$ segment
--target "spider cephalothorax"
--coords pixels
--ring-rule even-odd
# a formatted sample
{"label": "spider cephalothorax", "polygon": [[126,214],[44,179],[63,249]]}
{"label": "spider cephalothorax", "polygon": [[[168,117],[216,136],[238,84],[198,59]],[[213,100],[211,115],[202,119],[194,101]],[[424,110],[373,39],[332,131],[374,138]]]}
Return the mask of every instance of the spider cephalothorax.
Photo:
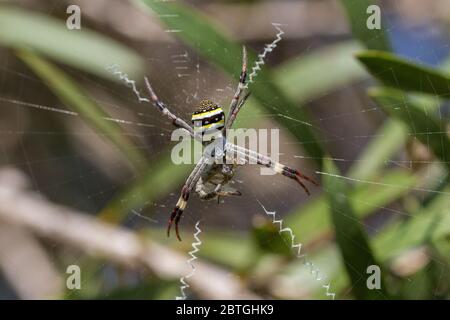
{"label": "spider cephalothorax", "polygon": [[200,132],[204,134],[209,133],[216,131],[223,130],[225,123],[225,115],[222,108],[215,103],[210,100],[206,99],[201,101],[192,115],[192,122],[194,126],[194,129],[196,132]]}
{"label": "spider cephalothorax", "polygon": [[145,78],[152,102],[160,111],[170,119],[175,126],[188,132],[191,137],[208,145],[212,140],[204,141],[205,134],[214,133],[219,133],[222,138],[225,155],[229,150],[232,155],[231,163],[211,163],[211,158],[219,155],[211,153],[212,148],[207,148],[199,161],[187,179],[182,189],[180,197],[169,219],[167,234],[169,235],[172,224],[175,224],[177,237],[180,241],[178,226],[182,214],[185,209],[191,192],[196,192],[202,200],[214,199],[223,196],[229,196],[240,195],[240,192],[229,187],[228,183],[232,180],[235,166],[249,163],[253,163],[270,168],[275,172],[296,181],[309,194],[308,190],[303,181],[307,181],[316,184],[312,179],[304,175],[299,171],[277,162],[269,157],[251,150],[227,142],[226,137],[227,130],[231,128],[240,110],[244,105],[250,93],[242,95],[246,88],[247,68],[247,55],[244,47],[242,69],[238,86],[230,105],[226,122],[224,112],[218,105],[210,100],[202,100],[192,115],[193,128],[182,119],[173,114],[156,95],[146,77]]}

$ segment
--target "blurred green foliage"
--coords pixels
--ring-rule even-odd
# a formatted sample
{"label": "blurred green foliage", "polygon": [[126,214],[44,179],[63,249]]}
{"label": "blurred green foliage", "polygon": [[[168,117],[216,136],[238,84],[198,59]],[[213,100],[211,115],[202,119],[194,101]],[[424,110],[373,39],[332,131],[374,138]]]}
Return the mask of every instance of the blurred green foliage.
{"label": "blurred green foliage", "polygon": [[[437,115],[439,104],[434,97],[448,95],[450,78],[445,72],[415,64],[390,53],[389,36],[382,30],[367,30],[365,9],[374,1],[341,0],[358,43],[353,41],[338,43],[292,59],[273,69],[263,68],[250,88],[253,94],[237,123],[240,127],[256,125],[256,119],[244,115],[267,112],[278,115],[281,107],[284,114],[300,121],[294,126],[287,117],[278,116],[275,120],[297,139],[323,176],[323,193],[290,213],[285,222],[306,246],[319,267],[327,269],[333,290],[338,293],[338,298],[353,297],[363,299],[398,297],[449,298],[448,265],[435,261],[448,261],[450,234],[449,190],[446,184],[428,186],[422,182],[423,171],[390,169],[385,163],[412,141],[421,142],[439,159],[437,165],[442,173],[449,169],[450,147],[446,131],[447,121]],[[129,211],[177,189],[189,173],[191,166],[174,166],[165,153],[148,165],[145,156],[114,122],[107,121],[109,115],[89,97],[76,82],[45,58],[51,59],[107,79],[114,79],[105,68],[114,63],[135,78],[141,75],[143,59],[131,50],[102,35],[86,30],[81,33],[67,32],[59,20],[0,5],[0,44],[16,49],[18,57],[46,83],[54,94],[81,117],[102,136],[116,146],[136,169],[143,170],[136,180],[119,193],[99,215],[103,218],[119,224]],[[311,117],[303,106],[324,94],[368,77],[369,73],[384,86],[369,89],[368,95],[385,111],[387,119],[345,176],[341,173],[321,142],[321,133],[309,124]],[[301,273],[304,268],[293,256],[289,249],[289,239],[279,235],[271,222],[261,218],[251,232],[217,231],[204,235],[200,257],[228,268],[248,281],[266,258],[276,256],[282,259],[278,272]],[[182,41],[236,80],[240,70],[242,46],[225,36],[219,27],[196,9],[182,3],[170,3],[144,0],[136,2],[145,10],[159,14],[162,22],[170,28],[184,30],[176,34]],[[171,298],[175,286],[173,282],[152,278],[150,282],[131,288],[120,289],[111,293],[109,298]],[[430,248],[430,263],[408,278],[397,275],[392,270],[392,262],[406,251],[423,246]],[[403,206],[405,218],[397,217],[378,227],[375,234],[368,234],[365,221],[382,208],[413,198],[419,204],[413,209]],[[368,290],[366,284],[366,268],[374,263],[381,266],[383,283],[382,290]],[[162,230],[151,228],[148,235],[158,242],[164,236]],[[312,296],[324,299],[319,283],[312,283]],[[426,202],[420,202],[419,192],[433,193],[433,198]],[[177,249],[188,250],[188,244],[180,245],[170,241],[165,243]],[[417,289],[417,283],[409,278],[423,278],[423,286]],[[250,66],[255,60],[256,54],[250,50]],[[14,27],[15,36],[5,31]],[[164,18],[176,14],[178,19]],[[84,298],[97,296],[91,292]],[[438,286],[439,295],[432,295]],[[420,293],[411,296],[411,289]],[[36,31],[30,37],[29,28]],[[372,51],[362,51],[364,46]]]}

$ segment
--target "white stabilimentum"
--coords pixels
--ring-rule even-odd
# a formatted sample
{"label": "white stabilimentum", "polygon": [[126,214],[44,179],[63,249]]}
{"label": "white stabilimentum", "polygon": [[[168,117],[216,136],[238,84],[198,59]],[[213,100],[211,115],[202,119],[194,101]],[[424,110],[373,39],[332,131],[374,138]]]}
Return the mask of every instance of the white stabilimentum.
{"label": "white stabilimentum", "polygon": [[193,262],[198,259],[196,255],[195,254],[199,251],[199,247],[202,243],[198,236],[201,232],[201,229],[199,227],[200,221],[198,221],[195,226],[196,232],[193,236],[194,236],[194,242],[193,240],[192,246],[193,250],[188,253],[192,257],[186,261],[188,265],[192,270],[191,271],[188,275],[181,277],[180,280],[181,285],[180,286],[181,296],[177,296],[175,300],[186,300],[187,296],[185,292],[185,290],[189,288],[191,286],[185,281],[190,278],[195,274],[196,268]]}
{"label": "white stabilimentum", "polygon": [[107,70],[111,71],[114,75],[118,76],[120,80],[124,81],[127,85],[131,86],[132,89],[138,99],[139,102],[150,102],[149,99],[142,97],[139,92],[137,88],[136,83],[135,81],[130,79],[127,74],[120,70],[119,66],[117,65],[112,65],[107,68]]}
{"label": "white stabilimentum", "polygon": [[[291,228],[287,227],[283,227],[283,219],[278,219],[277,221],[276,215],[276,211],[267,211],[265,207],[258,201],[258,202],[267,215],[271,217],[273,224],[278,224],[279,228],[279,232],[280,234],[284,233],[288,233],[291,239],[291,248],[295,251],[297,258],[303,259],[303,264],[309,268],[310,272],[313,276],[316,281],[322,281],[323,279],[321,275],[320,276],[320,271],[312,262],[307,259],[307,255],[301,253],[302,244],[295,241],[295,236]],[[331,291],[331,284],[329,283],[321,286],[326,290],[325,292],[326,296],[331,298],[333,301],[335,298],[335,293]]]}
{"label": "white stabilimentum", "polygon": [[257,76],[257,71],[261,70],[261,66],[265,64],[265,60],[266,56],[270,53],[277,47],[277,43],[281,41],[282,39],[282,35],[284,35],[284,31],[280,28],[281,24],[276,23],[272,23],[272,24],[277,31],[276,37],[270,44],[266,44],[262,53],[258,54],[258,60],[256,61],[251,73],[249,75],[249,79],[247,84],[246,86],[247,88],[248,84],[253,83],[253,79]]}

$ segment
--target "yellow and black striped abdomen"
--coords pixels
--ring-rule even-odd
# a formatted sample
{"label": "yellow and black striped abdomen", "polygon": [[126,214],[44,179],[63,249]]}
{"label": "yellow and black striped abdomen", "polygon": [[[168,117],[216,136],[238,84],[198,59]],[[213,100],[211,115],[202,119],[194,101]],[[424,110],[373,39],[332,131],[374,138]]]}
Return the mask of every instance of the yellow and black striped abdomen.
{"label": "yellow and black striped abdomen", "polygon": [[192,115],[192,122],[194,126],[194,130],[197,132],[208,133],[212,132],[215,130],[220,130],[224,127],[225,119],[225,115],[222,109],[218,105],[213,102],[209,100],[202,100],[198,106],[196,110]]}

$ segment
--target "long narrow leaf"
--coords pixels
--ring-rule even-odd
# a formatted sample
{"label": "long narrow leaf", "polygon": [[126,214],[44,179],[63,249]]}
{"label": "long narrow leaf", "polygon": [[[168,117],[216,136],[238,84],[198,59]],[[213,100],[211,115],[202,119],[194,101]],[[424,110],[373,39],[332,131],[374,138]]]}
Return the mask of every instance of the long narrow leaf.
{"label": "long narrow leaf", "polygon": [[352,291],[357,299],[382,299],[387,297],[383,288],[376,290],[371,290],[367,288],[366,282],[361,280],[367,273],[367,268],[372,265],[379,266],[372,252],[367,236],[349,203],[346,190],[345,181],[338,177],[339,173],[331,161],[325,159],[324,170],[328,173],[323,180],[324,187],[329,199],[332,220],[335,227],[336,237],[347,272],[351,280]]}
{"label": "long narrow leaf", "polygon": [[374,88],[369,91],[369,95],[391,116],[400,120],[407,126],[410,135],[418,139],[432,151],[435,155],[441,159],[443,163],[447,165],[447,168],[450,168],[449,159],[450,161],[450,142],[446,133],[446,123],[429,112],[424,106],[419,104],[402,92],[394,89]]}
{"label": "long narrow leaf", "polygon": [[9,6],[0,5],[0,45],[15,48],[29,48],[55,60],[94,74],[109,79],[116,80],[118,79],[105,69],[112,64],[120,65],[121,70],[134,77],[139,77],[142,73],[144,62],[142,58],[134,52],[119,43],[92,31],[82,24],[82,30],[69,30],[66,26],[65,21],[52,18],[48,16],[23,10]]}
{"label": "long narrow leaf", "polygon": [[357,57],[374,77],[381,81],[384,85],[395,88],[407,91],[413,91],[446,97],[448,94],[450,86],[450,77],[436,69],[411,63],[404,59],[390,53],[375,51],[367,51],[358,54]]}

